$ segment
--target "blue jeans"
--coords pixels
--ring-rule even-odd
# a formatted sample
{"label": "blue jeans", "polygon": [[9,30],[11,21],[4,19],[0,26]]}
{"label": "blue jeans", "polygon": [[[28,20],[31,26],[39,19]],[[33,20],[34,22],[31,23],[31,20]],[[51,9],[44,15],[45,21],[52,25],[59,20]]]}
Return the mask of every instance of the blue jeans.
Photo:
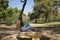
{"label": "blue jeans", "polygon": [[33,28],[30,24],[26,24],[25,26],[21,27],[21,29],[24,33],[25,32],[29,30],[33,31],[34,30],[37,28]]}

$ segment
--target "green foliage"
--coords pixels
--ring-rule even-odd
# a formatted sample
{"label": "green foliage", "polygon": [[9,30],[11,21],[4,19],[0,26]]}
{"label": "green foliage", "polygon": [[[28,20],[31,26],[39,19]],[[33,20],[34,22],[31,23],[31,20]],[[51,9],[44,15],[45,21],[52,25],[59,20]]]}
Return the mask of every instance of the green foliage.
{"label": "green foliage", "polygon": [[14,23],[13,22],[12,18],[9,18],[5,20],[7,25],[10,26]]}
{"label": "green foliage", "polygon": [[7,17],[12,17],[12,16],[14,12],[13,13],[13,8],[8,8],[7,11]]}
{"label": "green foliage", "polygon": [[[33,12],[30,14],[30,20],[38,20],[36,21],[40,20],[36,18],[41,18],[41,22],[44,17],[44,21],[47,22],[51,21],[51,20],[50,20],[52,16],[52,22],[53,21],[55,21],[57,16],[58,16],[58,12],[57,8],[59,7],[53,6],[54,4],[54,0],[48,0],[50,1],[46,0],[35,0],[35,4],[33,8]],[[42,14],[42,18],[41,16]],[[58,5],[57,4],[57,6],[58,6]],[[50,16],[51,16],[51,17],[50,18]],[[54,16],[54,17],[53,18],[53,16]]]}
{"label": "green foliage", "polygon": [[20,13],[20,10],[16,8],[18,7],[14,8],[11,8],[11,7],[7,9],[7,13],[8,12],[6,20],[9,20],[5,23],[7,23],[7,25],[11,25],[16,23],[17,20]]}
{"label": "green foliage", "polygon": [[8,0],[0,0],[0,19],[1,21],[1,18],[3,23],[5,19],[6,21],[6,19],[7,15],[6,17],[7,12],[6,11],[8,10],[6,10],[8,6]]}
{"label": "green foliage", "polygon": [[[5,24],[10,25],[15,24],[21,11],[22,10],[20,10],[16,7],[14,8],[10,7],[9,9],[8,4],[9,0],[0,0],[0,23],[7,23]],[[23,16],[26,16],[24,13]]]}

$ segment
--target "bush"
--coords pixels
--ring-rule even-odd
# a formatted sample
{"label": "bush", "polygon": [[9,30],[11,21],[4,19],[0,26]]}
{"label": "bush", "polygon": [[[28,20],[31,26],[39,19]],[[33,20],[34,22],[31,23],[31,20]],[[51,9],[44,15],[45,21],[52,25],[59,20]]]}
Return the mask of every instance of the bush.
{"label": "bush", "polygon": [[11,20],[10,22],[9,20],[6,24],[9,26],[13,25],[12,24]]}
{"label": "bush", "polygon": [[12,20],[6,20],[6,22],[7,26],[11,26],[13,24]]}

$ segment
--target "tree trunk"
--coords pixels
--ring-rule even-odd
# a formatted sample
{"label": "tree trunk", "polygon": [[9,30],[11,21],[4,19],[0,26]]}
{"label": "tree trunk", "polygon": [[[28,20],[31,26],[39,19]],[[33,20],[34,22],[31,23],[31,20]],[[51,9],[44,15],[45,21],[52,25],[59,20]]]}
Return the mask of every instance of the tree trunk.
{"label": "tree trunk", "polygon": [[37,19],[35,19],[35,23],[37,23]]}
{"label": "tree trunk", "polygon": [[45,16],[45,23],[48,22],[48,13],[46,13]]}

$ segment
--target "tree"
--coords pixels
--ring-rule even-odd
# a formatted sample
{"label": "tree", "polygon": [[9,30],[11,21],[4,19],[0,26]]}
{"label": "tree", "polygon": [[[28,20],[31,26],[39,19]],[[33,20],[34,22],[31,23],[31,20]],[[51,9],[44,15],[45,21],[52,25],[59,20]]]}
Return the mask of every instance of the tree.
{"label": "tree", "polygon": [[[53,11],[56,12],[57,12],[57,9],[54,10],[56,11],[52,10],[54,11],[51,10],[56,6],[52,6],[54,5],[54,0],[48,0],[50,1],[46,0],[35,0],[35,4],[33,9],[33,13],[31,13],[30,18],[33,19],[40,18],[40,15],[44,14],[45,22],[48,22],[49,20],[49,16],[51,16],[51,12],[53,12]],[[57,15],[55,12],[54,15]],[[37,18],[37,16],[38,16],[38,17]]]}
{"label": "tree", "polygon": [[14,13],[14,9],[10,7],[10,8],[7,9],[7,18],[12,17]]}
{"label": "tree", "polygon": [[6,17],[7,12],[6,11],[8,10],[6,10],[8,6],[8,0],[0,0],[0,15],[1,13],[0,18],[1,19],[3,20],[2,22],[4,23],[4,21],[5,20],[7,16]]}

